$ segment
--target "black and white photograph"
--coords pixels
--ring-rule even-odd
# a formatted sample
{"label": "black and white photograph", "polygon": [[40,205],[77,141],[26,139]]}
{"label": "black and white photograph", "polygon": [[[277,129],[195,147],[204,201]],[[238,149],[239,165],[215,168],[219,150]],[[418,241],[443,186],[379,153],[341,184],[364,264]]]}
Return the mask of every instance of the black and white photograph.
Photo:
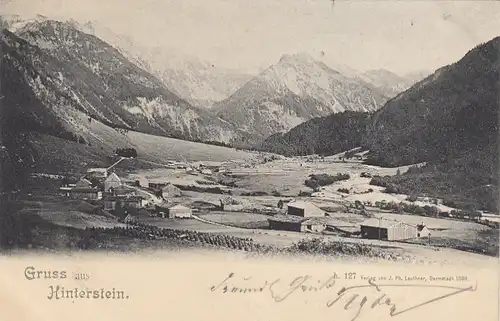
{"label": "black and white photograph", "polygon": [[[410,272],[413,266],[469,266],[493,270],[498,268],[499,242],[499,208],[500,1],[211,0],[194,0],[0,0],[0,245],[4,262],[19,256],[138,255],[142,253],[197,253],[261,260],[273,258],[311,262],[370,264],[403,264]],[[65,298],[70,291],[52,284],[49,298]],[[35,268],[21,271],[24,279],[42,278]],[[429,318],[422,306],[408,319]],[[285,319],[285,315],[268,314],[267,319]],[[342,270],[342,278],[356,278]],[[223,283],[211,289],[220,292]],[[370,320],[368,313],[358,319]]]}

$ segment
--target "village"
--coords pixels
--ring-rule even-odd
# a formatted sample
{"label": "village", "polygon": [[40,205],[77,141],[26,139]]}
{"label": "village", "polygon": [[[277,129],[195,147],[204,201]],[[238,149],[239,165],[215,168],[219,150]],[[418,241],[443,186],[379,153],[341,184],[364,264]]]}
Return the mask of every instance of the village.
{"label": "village", "polygon": [[[325,240],[338,240],[380,245],[386,242],[448,248],[456,240],[463,249],[475,241],[475,246],[487,248],[489,240],[477,244],[477,233],[482,233],[489,228],[477,220],[460,220],[452,218],[447,214],[451,210],[437,200],[422,198],[408,202],[408,196],[387,194],[378,186],[369,185],[373,176],[392,174],[402,169],[385,169],[361,164],[363,153],[352,153],[346,162],[345,154],[328,158],[313,156],[291,159],[266,155],[252,161],[206,162],[169,161],[160,168],[146,170],[124,169],[121,165],[134,157],[121,157],[111,166],[104,168],[88,168],[77,182],[64,182],[59,188],[59,198],[87,203],[119,221],[115,224],[125,224],[129,227],[138,226],[214,235],[232,238],[250,239],[258,244],[286,247],[302,240],[320,237]],[[435,210],[436,215],[412,215],[408,213],[396,213],[386,205],[403,203]],[[308,188],[308,177],[316,178],[317,171],[331,173],[331,177],[340,177],[338,181],[334,181],[327,185]]]}

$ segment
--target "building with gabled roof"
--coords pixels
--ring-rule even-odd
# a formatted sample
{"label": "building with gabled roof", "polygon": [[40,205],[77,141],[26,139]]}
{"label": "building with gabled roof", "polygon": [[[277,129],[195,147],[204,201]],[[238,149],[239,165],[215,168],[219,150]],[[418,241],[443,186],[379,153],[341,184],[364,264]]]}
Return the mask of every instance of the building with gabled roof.
{"label": "building with gabled roof", "polygon": [[92,188],[93,186],[92,182],[84,177],[83,177],[75,184],[75,188],[81,188],[79,189],[86,188]]}
{"label": "building with gabled roof", "polygon": [[287,204],[287,214],[302,217],[323,217],[325,216],[325,212],[312,203],[305,201],[292,201]]}
{"label": "building with gabled roof", "polygon": [[87,171],[87,176],[90,178],[105,178],[108,176],[108,172],[107,168],[89,168]]}
{"label": "building with gabled roof", "polygon": [[275,230],[281,230],[299,232],[321,232],[325,230],[327,226],[327,221],[323,218],[319,217],[311,218],[306,218],[294,215],[283,215],[277,214],[268,219],[269,224],[269,228]]}
{"label": "building with gabled roof", "polygon": [[417,237],[420,238],[426,237],[430,237],[431,234],[430,231],[427,226],[422,223],[417,225],[416,228]]}
{"label": "building with gabled roof", "polygon": [[71,198],[83,200],[100,200],[102,197],[102,193],[99,189],[94,187],[95,188],[89,187],[85,188],[73,187],[68,193]]}
{"label": "building with gabled roof", "polygon": [[379,219],[374,219],[370,219],[365,221],[360,224],[361,230],[361,237],[368,239],[374,239],[392,241],[405,240],[412,239],[417,237],[417,227],[402,222],[396,221],[385,220],[381,218]]}
{"label": "building with gabled roof", "polygon": [[114,196],[109,196],[104,199],[104,209],[107,210],[115,210],[117,206],[119,206],[125,208],[133,208],[138,209],[143,207],[143,203],[144,197],[135,195],[133,196],[120,197]]}
{"label": "building with gabled roof", "polygon": [[160,209],[158,213],[160,217],[165,218],[191,218],[192,216],[192,209],[186,206],[180,204],[176,204],[178,205],[171,206],[165,210],[166,209]]}
{"label": "building with gabled roof", "polygon": [[161,189],[161,193],[163,198],[166,199],[174,197],[178,197],[182,195],[182,194],[181,190],[177,187],[170,183],[168,183]]}
{"label": "building with gabled roof", "polygon": [[112,188],[116,188],[122,185],[122,182],[118,175],[114,173],[111,173],[106,179],[104,182],[104,188],[105,192],[110,192]]}

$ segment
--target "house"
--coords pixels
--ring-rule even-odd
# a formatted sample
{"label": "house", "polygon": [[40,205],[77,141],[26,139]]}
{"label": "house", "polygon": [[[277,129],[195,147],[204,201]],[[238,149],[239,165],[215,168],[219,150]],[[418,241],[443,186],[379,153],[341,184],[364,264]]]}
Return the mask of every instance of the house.
{"label": "house", "polygon": [[103,178],[107,178],[108,175],[107,168],[91,168],[87,170],[87,177],[90,178],[96,178],[98,179]]}
{"label": "house", "polygon": [[83,177],[75,184],[75,188],[92,188],[93,186],[92,182],[89,180]]}
{"label": "house", "polygon": [[59,188],[59,189],[61,193],[61,195],[68,197],[70,197],[71,193],[71,191],[73,188],[74,187],[63,186]]}
{"label": "house", "polygon": [[323,217],[325,216],[325,212],[313,204],[309,202],[303,201],[294,201],[287,204],[287,214],[302,217]]}
{"label": "house", "polygon": [[423,224],[418,224],[416,227],[416,231],[417,235],[415,235],[419,238],[428,237],[430,237],[431,234],[429,229],[422,223]]}
{"label": "house", "polygon": [[107,192],[111,192],[111,189],[114,188],[120,187],[122,184],[122,182],[120,178],[114,173],[113,173],[109,175],[104,182],[104,190]]}
{"label": "house", "polygon": [[381,219],[369,219],[361,224],[361,237],[367,239],[375,239],[391,241],[406,240],[415,238],[417,235],[417,231],[415,227],[408,224],[402,222],[392,221]]}
{"label": "house", "polygon": [[172,206],[168,208],[165,210],[161,210],[159,211],[159,215],[163,218],[189,218],[192,216],[192,212],[191,208],[178,204],[179,205]]}
{"label": "house", "polygon": [[321,218],[306,218],[298,216],[290,215],[276,215],[268,219],[269,224],[269,228],[275,230],[281,230],[299,232],[313,232],[320,233],[326,229],[327,225],[325,220]]}
{"label": "house", "polygon": [[168,184],[162,188],[161,193],[163,198],[166,199],[174,197],[178,197],[182,195],[181,190],[177,187],[169,183],[170,184]]}
{"label": "house", "polygon": [[162,189],[164,187],[168,185],[168,183],[166,182],[149,182],[149,188],[154,190],[158,189]]}
{"label": "house", "polygon": [[240,211],[243,209],[243,205],[237,200],[231,197],[225,197],[227,198],[220,199],[220,206],[221,210],[226,211]]}
{"label": "house", "polygon": [[102,199],[102,192],[97,188],[84,188],[74,187],[76,188],[72,188],[69,192],[69,195],[71,198],[85,200],[98,200]]}
{"label": "house", "polygon": [[208,175],[212,175],[213,172],[211,172],[213,171],[207,168],[203,168],[205,169],[201,169],[201,174]]}
{"label": "house", "polygon": [[121,185],[122,186],[115,187],[111,187],[108,193],[113,196],[123,197],[126,196],[133,196],[137,195],[137,191],[133,188],[127,186]]}
{"label": "house", "polygon": [[107,210],[114,210],[118,207],[129,208],[133,208],[138,209],[143,207],[143,202],[144,198],[140,196],[130,196],[124,197],[110,196],[104,199],[104,209]]}

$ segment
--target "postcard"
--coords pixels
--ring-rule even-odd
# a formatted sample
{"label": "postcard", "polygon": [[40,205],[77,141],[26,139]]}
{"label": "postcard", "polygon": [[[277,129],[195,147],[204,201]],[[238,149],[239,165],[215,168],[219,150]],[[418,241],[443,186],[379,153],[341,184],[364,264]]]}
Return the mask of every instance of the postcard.
{"label": "postcard", "polygon": [[133,321],[334,320],[338,321],[405,320],[499,320],[499,191],[500,3],[495,1],[219,0],[208,1],[150,0],[0,0],[0,319],[16,321],[62,320]]}

